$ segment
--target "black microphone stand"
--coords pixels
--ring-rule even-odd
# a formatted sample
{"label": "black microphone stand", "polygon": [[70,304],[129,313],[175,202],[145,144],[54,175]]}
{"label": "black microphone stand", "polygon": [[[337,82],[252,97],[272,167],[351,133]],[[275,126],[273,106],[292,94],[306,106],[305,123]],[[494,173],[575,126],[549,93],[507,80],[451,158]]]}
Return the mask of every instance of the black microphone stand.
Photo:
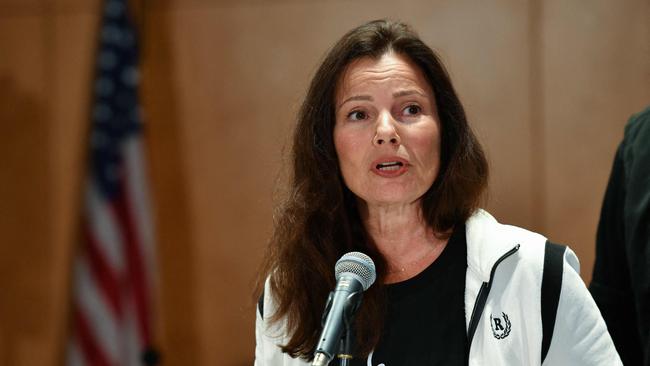
{"label": "black microphone stand", "polygon": [[349,362],[353,357],[353,344],[355,340],[355,335],[353,323],[354,323],[354,317],[361,303],[362,293],[354,293],[347,298],[350,304],[344,312],[344,332],[341,339],[338,357],[340,366],[349,366]]}
{"label": "black microphone stand", "polygon": [[350,361],[353,357],[352,350],[353,349],[352,345],[354,341],[354,336],[353,327],[346,323],[346,327],[342,338],[340,344],[340,350],[338,355],[339,361],[339,366],[349,366]]}

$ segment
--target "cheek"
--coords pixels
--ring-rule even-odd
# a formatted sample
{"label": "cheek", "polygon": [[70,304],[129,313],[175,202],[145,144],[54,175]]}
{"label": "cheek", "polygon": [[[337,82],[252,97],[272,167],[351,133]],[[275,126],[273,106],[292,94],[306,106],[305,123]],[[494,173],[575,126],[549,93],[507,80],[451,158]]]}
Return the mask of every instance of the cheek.
{"label": "cheek", "polygon": [[356,136],[348,131],[342,131],[338,129],[335,129],[334,134],[334,140],[336,152],[341,166],[352,164],[358,156],[359,149],[360,145],[359,140]]}
{"label": "cheek", "polygon": [[439,130],[435,127],[432,126],[421,130],[416,133],[413,137],[412,142],[420,151],[430,153],[426,155],[433,156],[438,156],[440,149],[440,139]]}
{"label": "cheek", "polygon": [[363,161],[363,140],[359,133],[350,129],[345,129],[339,130],[335,129],[334,134],[334,142],[339,164],[339,168],[344,181],[347,187],[356,193],[362,181]]}
{"label": "cheek", "polygon": [[431,171],[431,174],[437,175],[440,163],[440,138],[437,127],[432,129],[418,134],[416,138],[412,140],[414,149],[416,149],[420,158],[422,164],[427,171]]}

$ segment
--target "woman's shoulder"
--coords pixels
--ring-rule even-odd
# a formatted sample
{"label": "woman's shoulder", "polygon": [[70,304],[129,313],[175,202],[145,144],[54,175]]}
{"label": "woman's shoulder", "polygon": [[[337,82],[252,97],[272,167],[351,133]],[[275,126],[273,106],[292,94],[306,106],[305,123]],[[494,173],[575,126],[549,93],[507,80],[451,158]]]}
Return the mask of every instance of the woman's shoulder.
{"label": "woman's shoulder", "polygon": [[503,245],[510,247],[512,243],[523,245],[541,245],[546,241],[546,237],[540,234],[518,226],[501,223],[488,212],[483,209],[477,209],[466,222],[466,228],[469,238],[483,242],[487,242],[498,247]]}
{"label": "woman's shoulder", "polygon": [[[466,229],[468,245],[468,254],[480,258],[488,258],[497,259],[515,248],[519,260],[524,262],[542,264],[548,246],[553,244],[546,236],[518,226],[501,223],[485,210],[479,208],[466,223]],[[570,266],[579,272],[579,263],[575,254],[567,245],[563,258]]]}
{"label": "woman's shoulder", "polygon": [[538,257],[543,249],[546,238],[539,234],[516,226],[503,224],[497,221],[493,216],[483,209],[479,209],[466,221],[466,233],[468,256],[468,264],[476,269],[481,273],[488,275],[494,265],[501,258],[509,253],[517,253],[516,257],[533,258]]}

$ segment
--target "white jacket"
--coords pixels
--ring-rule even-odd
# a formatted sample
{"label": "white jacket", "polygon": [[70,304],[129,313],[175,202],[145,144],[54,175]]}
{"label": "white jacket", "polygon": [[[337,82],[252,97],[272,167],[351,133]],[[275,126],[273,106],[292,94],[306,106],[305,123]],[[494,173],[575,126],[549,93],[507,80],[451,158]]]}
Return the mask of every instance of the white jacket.
{"label": "white jacket", "polygon": [[[479,210],[466,222],[467,264],[465,297],[466,329],[469,329],[473,316],[477,323],[474,335],[467,334],[470,342],[469,366],[524,365],[541,365],[542,322],[541,315],[541,287],[546,237],[517,227],[500,224],[487,211]],[[549,350],[543,365],[597,366],[611,366],[622,365],[599,311],[579,275],[579,264],[574,252],[567,248],[565,252],[561,291],[553,335]],[[257,311],[255,366],[301,366],[310,365],[305,360],[292,358],[281,352],[279,345],[288,342],[281,323],[269,327]],[[483,311],[479,314],[472,311],[483,283],[489,282],[494,267],[494,275]],[[264,296],[264,317],[269,316],[275,310],[267,280]]]}

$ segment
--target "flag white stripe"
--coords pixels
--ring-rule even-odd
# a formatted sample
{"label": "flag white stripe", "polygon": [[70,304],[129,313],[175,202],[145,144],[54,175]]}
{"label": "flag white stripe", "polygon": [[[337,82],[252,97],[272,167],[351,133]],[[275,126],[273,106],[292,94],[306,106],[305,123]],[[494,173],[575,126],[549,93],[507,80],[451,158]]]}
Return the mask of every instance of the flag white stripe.
{"label": "flag white stripe", "polygon": [[126,193],[132,209],[133,213],[134,226],[137,234],[144,263],[145,273],[147,282],[146,286],[149,290],[154,283],[153,274],[156,273],[154,244],[154,237],[151,210],[151,205],[146,187],[147,187],[146,170],[145,162],[143,158],[142,139],[133,137],[128,139],[124,145],[125,167],[127,179],[126,183],[128,188]]}
{"label": "flag white stripe", "polygon": [[117,273],[123,273],[125,269],[124,250],[124,240],[120,228],[112,210],[107,207],[106,202],[102,199],[95,183],[91,181],[87,184],[86,205],[86,214],[88,218],[88,222],[90,234],[95,238],[102,255],[109,263],[110,267],[114,269]]}
{"label": "flag white stripe", "polygon": [[122,364],[126,366],[141,366],[142,353],[145,348],[145,346],[140,338],[138,329],[137,316],[133,301],[125,301],[125,316],[122,330],[123,338],[123,347]]}
{"label": "flag white stripe", "polygon": [[90,325],[90,331],[94,337],[98,346],[102,348],[106,357],[113,365],[119,357],[119,350],[118,339],[120,338],[118,324],[117,320],[107,304],[103,293],[99,292],[93,276],[84,257],[79,257],[75,266],[76,278],[76,284],[75,299],[79,309]]}

